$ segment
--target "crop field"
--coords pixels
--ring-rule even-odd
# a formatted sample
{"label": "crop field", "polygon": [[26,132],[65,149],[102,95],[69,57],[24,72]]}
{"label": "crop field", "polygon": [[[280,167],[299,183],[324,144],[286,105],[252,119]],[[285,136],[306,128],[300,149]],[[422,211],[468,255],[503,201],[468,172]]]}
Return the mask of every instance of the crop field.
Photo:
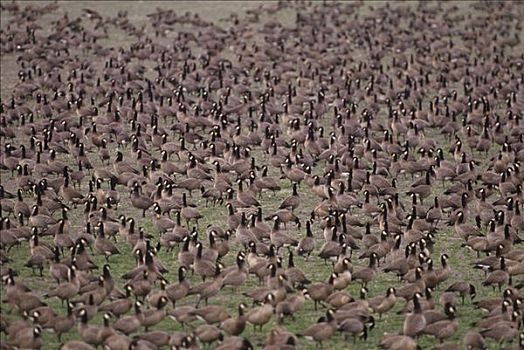
{"label": "crop field", "polygon": [[524,164],[524,6],[519,2],[469,2],[173,1],[57,1],[0,1],[0,276],[0,349],[363,349],[523,349],[524,225]]}

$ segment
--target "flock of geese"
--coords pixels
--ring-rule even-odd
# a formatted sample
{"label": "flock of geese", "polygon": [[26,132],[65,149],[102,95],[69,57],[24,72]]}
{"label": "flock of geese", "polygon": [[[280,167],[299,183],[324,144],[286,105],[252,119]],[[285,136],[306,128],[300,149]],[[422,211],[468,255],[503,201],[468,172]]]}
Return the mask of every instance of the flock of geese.
{"label": "flock of geese", "polygon": [[[17,63],[16,74],[2,70],[0,225],[1,299],[0,349],[37,349],[55,346],[63,350],[106,349],[194,349],[211,346],[217,349],[293,349],[307,346],[399,349],[485,349],[490,346],[523,350],[524,278],[523,215],[524,145],[524,54],[522,40],[523,4],[506,2],[410,4],[271,2],[212,23],[195,14],[159,8],[138,19],[123,11],[112,17],[88,8],[69,15],[56,3],[32,5],[2,1],[1,58]],[[8,74],[15,75],[17,82],[7,83]]]}

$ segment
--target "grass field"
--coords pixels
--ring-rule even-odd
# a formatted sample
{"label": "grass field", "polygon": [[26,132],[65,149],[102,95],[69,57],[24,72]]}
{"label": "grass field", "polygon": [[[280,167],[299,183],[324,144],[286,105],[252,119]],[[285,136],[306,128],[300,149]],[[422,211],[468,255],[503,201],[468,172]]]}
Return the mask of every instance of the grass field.
{"label": "grass field", "polygon": [[[129,20],[138,27],[144,26],[146,35],[153,36],[150,22],[145,15],[154,11],[158,7],[175,10],[179,15],[188,11],[199,14],[202,19],[227,27],[232,23],[219,21],[236,12],[241,16],[249,9],[254,9],[261,5],[271,6],[275,3],[230,1],[222,2],[191,1],[185,2],[140,1],[128,2],[88,2],[58,2],[58,11],[38,19],[44,34],[53,22],[67,13],[70,18],[83,15],[82,9],[88,7],[106,16],[115,17],[118,11],[127,11]],[[440,254],[448,253],[453,271],[452,276],[434,292],[435,307],[442,309],[438,301],[443,290],[453,282],[466,280],[477,287],[477,300],[492,297],[501,296],[499,292],[480,284],[485,278],[482,271],[471,269],[477,258],[474,253],[461,246],[464,241],[455,235],[454,228],[443,220],[439,223],[432,255],[433,260],[437,263]],[[342,334],[336,333],[323,347],[335,349],[374,349],[378,347],[385,333],[397,333],[401,331],[405,315],[396,313],[404,306],[404,301],[398,301],[394,309],[383,315],[369,335],[367,340],[358,339],[355,343],[345,341]],[[44,279],[36,275],[24,265],[30,253],[28,243],[24,242],[19,246],[12,247],[7,256],[12,260],[1,268],[10,267],[17,271],[19,278],[39,295],[43,295],[55,283],[44,273]],[[296,256],[295,263],[314,282],[327,280],[332,270],[317,255],[323,239],[319,219],[313,225],[318,247],[308,262]],[[205,227],[216,225],[226,228],[227,211],[225,204],[207,207],[198,190],[192,198],[203,216],[199,223],[200,238],[204,237]],[[145,218],[141,218],[141,211],[132,206],[126,189],[121,185],[121,202],[118,210],[111,214],[114,218],[122,215],[135,218],[137,226],[141,227],[156,240],[160,236],[153,223],[153,214],[149,211]],[[7,103],[17,82],[18,65],[16,53],[1,53],[1,93],[2,103]],[[259,285],[256,277],[250,276],[236,294],[225,288],[209,303],[227,306],[231,315],[235,315],[239,303],[244,302],[251,307],[251,300],[241,294]],[[457,332],[447,340],[459,344],[467,331],[475,328],[474,324],[485,315],[467,299],[465,305],[458,305],[457,315],[460,326]],[[128,244],[119,244],[120,255],[109,258],[112,274],[117,282],[117,287],[122,288],[125,282],[119,277],[134,267],[135,263]],[[298,334],[326,313],[324,307],[315,312],[312,301],[307,301],[303,310],[298,313],[294,321],[286,320],[284,328]],[[384,294],[388,287],[399,287],[403,284],[394,275],[385,273],[379,269],[369,286],[369,298]],[[265,214],[274,212],[283,200],[293,192],[289,181],[281,181],[282,190],[275,193],[267,192],[259,199]],[[309,192],[308,186],[302,185],[299,190],[301,202],[295,213],[304,222],[319,203],[318,197]],[[252,23],[253,32],[269,20],[278,21],[293,27],[297,11],[291,7],[273,14],[261,16],[260,23]],[[108,38],[98,41],[104,47],[127,48],[137,38],[131,37],[121,30],[110,31]],[[157,258],[164,263],[170,272],[165,276],[169,282],[176,282],[178,265],[177,248],[171,253],[161,248]],[[269,332],[276,323],[274,318],[259,332],[248,326],[242,335],[258,348],[262,348]],[[469,151],[475,158],[479,174],[491,165],[490,158],[498,154],[500,147],[493,146],[487,154]],[[443,136],[438,129],[429,128],[423,131],[426,138],[432,139],[446,152],[452,145],[452,141]],[[399,174],[397,187],[403,203],[409,208],[411,198],[406,194],[413,180],[410,176]],[[80,232],[84,230],[83,206],[70,209],[71,232]],[[15,194],[17,177],[6,170],[0,170],[1,184]],[[188,331],[172,320],[167,318],[152,329],[171,331]],[[54,334],[45,331],[43,335],[44,349],[58,349],[61,343]],[[332,108],[318,121],[325,129],[325,136],[333,131]],[[7,141],[17,146],[29,143],[29,137],[21,132],[16,138],[8,141],[0,137],[0,146],[3,151]],[[1,302],[1,317],[11,321],[20,319],[20,315],[12,311],[7,303]],[[233,240],[230,252],[222,262],[227,266],[234,264],[236,253],[243,248]],[[416,340],[422,349],[429,349],[439,343],[432,337],[422,336]],[[258,164],[269,164],[271,156],[254,147],[253,154]],[[423,204],[428,204],[434,196],[442,196],[447,187],[435,182],[430,195]],[[156,39],[160,44],[171,45],[176,35],[176,26],[174,31]],[[57,298],[45,301],[59,314],[65,314],[65,309]],[[104,166],[96,155],[96,148],[91,148],[88,156],[95,169]],[[375,116],[375,122],[384,125],[390,123],[384,109]],[[381,3],[369,2],[361,8],[362,16],[374,13],[370,6],[379,7]],[[357,299],[361,287],[359,283],[353,283],[345,290]],[[352,261],[354,267],[366,266],[369,260],[358,260],[359,251],[354,251]],[[80,338],[75,327],[62,337],[62,342]],[[301,338],[297,349],[315,349],[315,343]],[[312,170],[313,175],[324,175],[325,162],[317,162]],[[2,30],[12,23],[8,11],[1,13]],[[294,237],[303,237],[305,230],[289,224],[289,229]],[[67,154],[60,154],[59,158],[74,168],[76,161]],[[235,57],[237,47],[226,47],[223,53],[224,57]],[[373,221],[358,210],[351,214],[364,221]],[[93,253],[94,259],[99,267],[105,263],[104,257]],[[196,298],[186,297],[179,305],[194,305]],[[132,150],[128,147],[123,149],[125,160],[134,157]],[[89,324],[101,324],[103,316],[99,313]],[[24,199],[28,204],[33,202],[33,193],[24,193]],[[489,341],[489,349],[501,349],[505,346]],[[280,170],[270,166],[270,175],[280,177]],[[468,3],[459,3],[459,11],[469,11]],[[92,62],[95,68],[103,69],[104,60]],[[201,281],[198,276],[188,276],[192,285]],[[160,160],[160,152],[153,148],[150,155]],[[495,112],[503,114],[505,106],[495,106]],[[23,5],[41,6],[41,2],[23,2]],[[141,62],[149,69],[154,66],[154,61]],[[88,193],[88,183],[84,180],[81,191]],[[2,344],[6,343],[7,336],[3,331],[0,335]],[[382,136],[377,132],[372,130],[372,137],[378,140]],[[382,63],[391,62],[391,57],[382,57]],[[414,4],[392,4],[392,6],[414,6]],[[378,227],[373,225],[373,234],[378,235]],[[512,50],[523,52],[521,44]],[[287,254],[283,254],[284,265],[287,265]],[[82,54],[77,48],[71,48],[72,52]],[[193,326],[201,325],[202,321],[195,321]],[[52,242],[52,238],[46,237],[45,241]],[[363,53],[356,50],[355,57]],[[461,87],[448,86],[448,90]],[[258,40],[256,35],[248,40]],[[456,45],[462,45],[457,38]],[[151,69],[147,74],[154,75]],[[87,26],[93,25],[86,21]]]}

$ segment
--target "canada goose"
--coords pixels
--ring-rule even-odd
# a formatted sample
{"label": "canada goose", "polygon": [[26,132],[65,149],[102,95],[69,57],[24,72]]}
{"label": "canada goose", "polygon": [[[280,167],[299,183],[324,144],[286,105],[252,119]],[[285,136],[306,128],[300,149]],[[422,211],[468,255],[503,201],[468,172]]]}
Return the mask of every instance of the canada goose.
{"label": "canada goose", "polygon": [[225,274],[223,280],[221,288],[229,285],[234,289],[232,290],[237,290],[239,286],[245,282],[248,277],[248,270],[244,267],[245,261],[244,256],[240,252],[237,256],[236,264],[237,262],[237,268]]}
{"label": "canada goose", "polygon": [[76,340],[71,340],[61,345],[60,350],[95,350],[95,347],[92,346],[82,341]]}
{"label": "canada goose", "polygon": [[241,337],[235,336],[231,336],[222,341],[219,346],[216,347],[217,350],[226,350],[230,349],[235,350],[252,350],[253,348],[252,344],[246,339]]}
{"label": "canada goose", "polygon": [[196,320],[196,316],[192,315],[191,312],[196,309],[192,306],[186,305],[188,306],[180,306],[174,309],[168,311],[168,316],[175,321],[180,323],[183,325],[185,325]]}
{"label": "canada goose", "polygon": [[319,302],[321,303],[332,293],[333,289],[333,284],[338,275],[332,273],[329,278],[328,283],[324,283],[320,282],[309,285],[307,289],[310,296],[314,303],[315,310],[317,310],[317,305]]}
{"label": "canada goose", "polygon": [[511,308],[512,304],[511,300],[503,300],[500,306],[495,308],[491,310],[490,314],[485,317],[477,322],[478,327],[485,329],[490,327],[495,324],[514,321],[518,319],[519,314]]}
{"label": "canada goose", "polygon": [[126,335],[137,332],[141,328],[144,317],[141,309],[142,303],[139,301],[135,301],[134,308],[135,314],[122,317],[115,321],[112,326],[115,330],[120,332]]}
{"label": "canada goose", "polygon": [[107,312],[117,317],[119,317],[127,313],[131,309],[133,302],[130,297],[132,292],[133,286],[129,285],[124,288],[125,290],[125,297],[115,300],[114,300],[107,304],[99,306],[99,311]]}
{"label": "canada goose", "polygon": [[423,296],[419,293],[415,293],[413,297],[414,309],[413,313],[407,315],[404,321],[403,330],[403,334],[410,337],[415,336],[422,332],[426,326],[426,321],[424,316],[421,312],[421,309],[419,299]]}
{"label": "canada goose", "polygon": [[[359,336],[364,340],[367,340],[368,332],[368,328],[367,324],[362,321],[358,318],[346,318],[337,326],[337,330],[344,333],[345,340],[348,340],[349,335],[353,335],[353,343],[357,342],[356,341],[356,337]],[[374,328],[374,320],[371,320],[369,328]]]}
{"label": "canada goose", "polygon": [[303,166],[302,169],[296,167],[292,167],[292,162],[288,157],[285,162],[286,166],[285,168],[280,167],[284,177],[280,178],[287,178],[292,183],[296,183],[300,186],[301,182],[305,180],[311,174],[311,170],[310,166]]}
{"label": "canada goose", "polygon": [[66,264],[60,262],[60,251],[59,247],[55,247],[53,250],[54,252],[54,256],[53,261],[54,262],[50,263],[49,270],[50,275],[54,278],[58,285],[61,282],[68,280],[69,268]]}
{"label": "canada goose", "polygon": [[312,282],[308,279],[307,279],[303,271],[298,268],[294,265],[293,253],[290,249],[289,253],[288,262],[288,267],[285,272],[285,274],[287,277],[288,281],[292,283],[294,285],[299,285],[303,286]]}
{"label": "canada goose", "polygon": [[296,246],[298,245],[298,241],[279,229],[280,222],[280,218],[276,215],[272,217],[274,222],[274,226],[270,233],[270,242],[276,246],[277,250],[281,247]]}
{"label": "canada goose", "polygon": [[487,329],[481,330],[480,333],[484,338],[490,338],[499,342],[510,341],[514,339],[518,336],[518,329],[506,324],[496,324],[491,327]]}
{"label": "canada goose", "polygon": [[59,192],[61,196],[66,203],[79,203],[84,199],[84,195],[80,192],[70,187],[69,184],[70,180],[69,171],[68,167],[66,166],[63,171],[64,173],[64,183],[60,188],[60,192]]}
{"label": "canada goose", "polygon": [[404,335],[395,335],[385,333],[380,345],[381,349],[398,350],[404,349],[407,350],[415,350],[419,348],[415,340],[411,337]]}
{"label": "canada goose", "polygon": [[345,239],[344,235],[337,236],[337,226],[333,226],[331,229],[332,235],[330,240],[325,242],[320,249],[320,252],[318,253],[319,257],[323,259],[326,264],[326,260],[332,260],[332,262],[338,260],[338,256],[346,256],[347,244],[343,243]]}
{"label": "canada goose", "polygon": [[238,336],[244,331],[247,319],[247,317],[245,314],[245,309],[248,307],[242,303],[238,307],[238,317],[235,318],[231,317],[221,322],[220,327],[225,332],[230,336]]}
{"label": "canada goose", "polygon": [[155,304],[156,309],[151,309],[145,310],[141,312],[142,316],[141,323],[147,332],[150,327],[155,325],[162,321],[166,316],[166,312],[163,308],[165,307],[168,302],[168,298],[162,295],[158,300],[156,306]]}
{"label": "canada goose", "polygon": [[67,314],[63,316],[58,316],[53,319],[52,324],[52,330],[57,337],[60,342],[61,340],[62,334],[67,333],[75,324],[75,316],[73,313],[73,306],[70,302],[67,305]]}
{"label": "canada goose", "polygon": [[348,258],[344,258],[342,261],[341,267],[336,269],[336,271],[334,267],[334,272],[337,276],[333,282],[333,286],[335,290],[343,290],[349,285],[352,280],[352,266]]}
{"label": "canada goose", "polygon": [[307,262],[311,253],[315,248],[315,242],[312,231],[311,226],[311,222],[308,220],[306,223],[306,236],[299,241],[297,248],[297,254],[304,257]]}
{"label": "canada goose", "polygon": [[41,214],[39,212],[39,207],[35,205],[32,209],[31,215],[29,219],[31,226],[42,229],[45,228],[50,225],[55,224],[56,224],[56,220],[51,217],[47,215]]}
{"label": "canada goose", "polygon": [[197,327],[195,331],[195,336],[199,339],[201,343],[206,344],[210,344],[217,340],[222,339],[223,339],[223,335],[220,331],[220,329],[213,325],[202,325],[198,327]]}
{"label": "canada goose", "polygon": [[197,308],[190,312],[191,315],[196,316],[196,318],[203,320],[210,324],[213,323],[219,323],[229,318],[230,316],[228,312],[225,307],[217,305],[210,305],[201,308]]}
{"label": "canada goose", "polygon": [[387,289],[385,296],[378,296],[374,298],[368,300],[369,305],[373,310],[374,312],[379,313],[379,318],[381,318],[383,314],[390,310],[394,307],[396,303],[395,288],[391,287]]}
{"label": "canada goose", "polygon": [[492,285],[494,289],[497,284],[500,292],[501,290],[501,285],[509,283],[511,286],[511,277],[506,270],[506,266],[505,259],[504,257],[500,257],[500,270],[493,271],[493,272],[488,275],[488,276],[482,284],[482,285],[487,286]]}
{"label": "canada goose", "polygon": [[373,252],[369,258],[369,263],[368,267],[362,268],[353,272],[352,276],[353,280],[359,280],[364,287],[372,280],[375,272],[375,264],[377,260],[377,254]]}
{"label": "canada goose", "polygon": [[253,325],[255,331],[257,326],[259,326],[259,330],[262,331],[262,327],[267,323],[268,323],[272,316],[274,311],[273,305],[274,297],[272,293],[269,293],[266,297],[263,305],[259,307],[250,310],[246,315],[247,322]]}
{"label": "canada goose", "polygon": [[78,326],[78,332],[83,341],[91,345],[96,346],[102,345],[106,338],[114,334],[114,329],[111,327],[109,327],[109,323],[110,315],[105,313],[103,317],[104,325],[102,326],[92,326],[87,324],[87,315],[85,310],[80,310],[79,315],[81,321]]}
{"label": "canada goose", "polygon": [[55,312],[48,306],[41,306],[31,310],[31,311],[27,316],[28,318],[33,319],[34,323],[39,325],[44,329],[48,328],[49,325],[56,316],[57,316]]}
{"label": "canada goose", "polygon": [[171,341],[172,337],[168,332],[164,331],[156,330],[158,331],[152,331],[146,332],[140,335],[140,339],[148,342],[149,343],[153,344],[158,347],[167,346],[168,346]]}
{"label": "canada goose", "polygon": [[223,282],[223,277],[221,274],[221,270],[224,266],[220,263],[216,263],[214,270],[214,280],[212,281],[205,282],[190,289],[189,294],[198,294],[199,296],[196,306],[197,308],[200,303],[203,299],[207,304],[209,298],[217,294],[220,290],[222,286]]}
{"label": "canada goose", "polygon": [[461,281],[453,284],[449,286],[446,290],[446,292],[458,292],[460,295],[462,300],[462,304],[464,304],[464,300],[466,295],[469,295],[472,301],[475,298],[476,294],[476,290],[474,285],[466,282]]}
{"label": "canada goose", "polygon": [[479,333],[476,331],[469,331],[464,335],[463,342],[464,346],[469,350],[477,350],[485,349],[485,340],[483,336]]}
{"label": "canada goose", "polygon": [[284,322],[284,317],[289,316],[295,321],[295,314],[300,311],[303,307],[306,299],[310,299],[309,293],[306,288],[281,301],[277,304],[275,308],[275,313],[277,316],[278,323],[281,324]]}
{"label": "canada goose", "polygon": [[446,254],[442,254],[440,260],[441,264],[441,268],[439,268],[435,270],[437,281],[437,285],[439,285],[450,277],[451,273],[452,272],[451,267],[448,262],[449,258],[450,257]]}
{"label": "canada goose", "polygon": [[269,233],[271,229],[271,226],[264,222],[263,219],[262,212],[262,208],[258,206],[257,212],[256,214],[252,214],[251,219],[251,226],[250,228],[253,233],[257,238],[257,239],[262,240],[266,238],[269,238]]}
{"label": "canada goose", "polygon": [[296,335],[301,336],[319,343],[322,348],[322,342],[327,340],[331,338],[335,331],[337,326],[336,322],[334,318],[334,314],[333,310],[327,310],[325,320],[322,321],[308,327],[301,333]]}
{"label": "canada goose", "polygon": [[443,339],[451,337],[458,329],[459,324],[457,319],[455,317],[455,310],[453,306],[447,305],[445,311],[449,318],[448,320],[444,320],[436,322],[426,326],[422,332],[433,336],[440,340],[442,344]]}
{"label": "canada goose", "polygon": [[[152,289],[152,285],[151,280],[154,277],[150,277],[151,273],[147,269],[139,270],[140,272],[135,276],[126,284],[124,288],[128,286],[132,286],[131,291],[137,299],[140,298],[145,301],[145,297],[149,294]],[[124,278],[128,276],[122,276]]]}
{"label": "canada goose", "polygon": [[194,262],[193,268],[195,273],[202,277],[202,280],[205,281],[206,277],[211,277],[215,276],[215,262],[208,260],[203,257],[203,247],[202,243],[198,242],[196,246],[197,250],[197,253],[195,257]]}
{"label": "canada goose", "polygon": [[126,335],[119,333],[116,332],[105,339],[104,344],[104,346],[113,349],[126,349],[133,348],[137,341],[136,340],[132,340]]}
{"label": "canada goose", "polygon": [[57,297],[63,302],[64,300],[68,303],[71,298],[77,295],[80,289],[80,282],[76,274],[76,267],[72,266],[69,270],[68,277],[68,282],[59,285],[53,290],[52,290],[45,294],[48,298]]}
{"label": "canada goose", "polygon": [[145,217],[146,211],[154,204],[153,200],[147,197],[142,194],[140,194],[140,188],[139,184],[135,182],[135,183],[131,192],[131,202],[134,207],[138,209],[142,210],[142,217]]}
{"label": "canada goose", "polygon": [[109,257],[113,255],[120,254],[120,252],[113,242],[112,242],[107,238],[105,236],[104,222],[99,222],[98,227],[98,232],[97,236],[95,240],[95,248],[100,254],[104,255],[107,263]]}
{"label": "canada goose", "polygon": [[29,218],[31,214],[30,208],[29,208],[28,204],[24,202],[21,189],[17,189],[17,200],[13,208],[13,213],[17,214],[20,213],[27,218]]}
{"label": "canada goose", "polygon": [[237,179],[239,189],[237,193],[237,199],[242,205],[246,207],[255,206],[260,207],[261,205],[256,198],[255,194],[250,191],[244,191],[243,188],[243,183],[242,179]]}
{"label": "canada goose", "polygon": [[168,297],[174,307],[177,301],[185,297],[189,291],[190,287],[189,284],[185,278],[185,274],[187,270],[187,268],[183,266],[180,266],[178,272],[178,283],[169,285],[165,289]]}
{"label": "canada goose", "polygon": [[198,210],[198,209],[191,207],[188,206],[187,202],[187,198],[185,193],[183,193],[182,196],[182,208],[180,211],[180,215],[186,222],[188,228],[189,226],[189,222],[192,220],[196,221],[196,222],[198,226],[199,219],[203,218],[202,217],[202,215]]}
{"label": "canada goose", "polygon": [[30,327],[26,329],[20,331],[16,333],[16,338],[9,341],[9,345],[13,346],[17,348],[32,349],[40,349],[43,345],[42,333],[42,329],[38,326],[34,327]]}
{"label": "canada goose", "polygon": [[293,211],[299,207],[300,203],[300,198],[298,194],[298,187],[296,183],[294,183],[293,186],[292,191],[293,191],[291,196],[285,198],[281,204],[280,203],[279,209],[290,209]]}

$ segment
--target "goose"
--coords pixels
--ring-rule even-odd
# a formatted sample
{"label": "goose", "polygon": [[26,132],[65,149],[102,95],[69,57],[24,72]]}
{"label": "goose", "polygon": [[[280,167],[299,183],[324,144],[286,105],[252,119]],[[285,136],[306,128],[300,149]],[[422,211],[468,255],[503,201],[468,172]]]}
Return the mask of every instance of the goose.
{"label": "goose", "polygon": [[[337,330],[344,333],[345,340],[348,340],[349,335],[353,335],[353,342],[356,343],[356,337],[359,336],[364,340],[367,340],[368,332],[368,325],[363,322],[357,318],[348,318],[344,320],[337,326]],[[369,329],[374,327],[374,321],[372,320],[370,323]]]}
{"label": "goose", "polygon": [[114,334],[115,330],[109,326],[110,315],[106,313],[103,317],[104,326],[92,326],[87,324],[87,314],[84,310],[80,310],[79,315],[81,321],[78,325],[78,332],[83,341],[90,345],[97,346],[102,345],[106,339],[110,336]]}
{"label": "goose", "polygon": [[98,234],[95,240],[95,248],[99,254],[103,254],[107,262],[110,256],[120,254],[120,252],[114,243],[109,240],[109,239],[105,237],[105,231],[103,222],[99,222],[98,227]]}
{"label": "goose", "polygon": [[298,244],[297,249],[297,254],[304,257],[304,258],[307,262],[311,253],[315,248],[315,241],[311,227],[311,223],[308,219],[308,221],[306,221],[306,236],[301,239]]}
{"label": "goose", "polygon": [[194,261],[193,267],[195,272],[202,277],[203,281],[205,281],[206,277],[211,277],[215,276],[215,266],[214,261],[209,260],[203,256],[203,247],[202,243],[198,242],[196,246],[197,252]]}
{"label": "goose", "polygon": [[506,270],[506,261],[503,255],[500,259],[500,269],[490,273],[482,284],[483,286],[487,286],[492,285],[494,289],[497,284],[500,292],[502,284],[511,284],[511,276]]}
{"label": "goose", "polygon": [[195,334],[198,339],[199,339],[201,343],[206,344],[210,344],[217,340],[223,339],[223,336],[218,327],[211,325],[201,325],[195,330]]}
{"label": "goose", "polygon": [[467,332],[464,336],[463,341],[464,346],[469,349],[481,349],[485,348],[485,341],[484,337],[478,332],[472,330]]}
{"label": "goose", "polygon": [[278,215],[274,215],[272,218],[274,222],[274,226],[270,233],[270,240],[272,244],[274,244],[277,250],[282,247],[293,246],[298,246],[298,241],[279,229],[280,221],[281,221]]}
{"label": "goose", "polygon": [[463,281],[459,281],[454,283],[447,288],[445,292],[453,292],[457,293],[458,292],[461,297],[462,301],[462,304],[464,304],[464,300],[466,295],[469,295],[472,301],[475,298],[476,294],[476,289],[474,285]]}
{"label": "goose", "polygon": [[[262,190],[266,189],[272,191],[274,195],[276,192],[281,190],[281,187],[278,180],[274,177],[268,176],[268,169],[267,165],[263,165],[262,168],[261,176],[256,178],[254,178],[254,183],[256,187],[262,189]],[[252,173],[253,177],[255,174],[253,171]],[[262,192],[259,194],[262,195]]]}
{"label": "goose", "polygon": [[47,226],[51,225],[56,224],[56,220],[51,217],[47,215],[41,214],[39,214],[39,207],[35,205],[32,209],[31,215],[29,219],[31,226],[41,229],[45,229]]}
{"label": "goose", "polygon": [[168,303],[168,298],[165,296],[161,296],[155,305],[156,309],[151,309],[145,310],[141,312],[142,314],[141,324],[145,329],[147,333],[149,327],[153,326],[157,324],[163,320],[166,316],[166,310],[162,308]]}
{"label": "goose", "polygon": [[445,309],[446,314],[448,315],[449,319],[436,322],[426,326],[422,333],[428,334],[433,336],[440,340],[441,343],[444,338],[450,338],[458,329],[459,325],[458,321],[455,316],[455,310],[453,306],[447,306]]}
{"label": "goose", "polygon": [[379,318],[381,318],[383,314],[389,311],[395,306],[396,302],[395,288],[391,287],[387,289],[385,296],[378,296],[368,300],[369,305],[373,310],[375,312],[379,314]]}
{"label": "goose", "polygon": [[96,348],[82,341],[76,340],[71,340],[61,345],[60,350],[93,350]]}
{"label": "goose", "polygon": [[244,267],[245,259],[243,254],[239,253],[237,256],[236,264],[237,262],[237,267],[231,271],[224,274],[224,278],[223,279],[221,288],[224,288],[226,286],[231,286],[234,291],[238,289],[248,278],[248,270]]}
{"label": "goose", "polygon": [[270,321],[274,311],[273,305],[274,297],[273,293],[269,293],[266,297],[263,305],[256,308],[250,310],[246,315],[247,322],[253,325],[255,331],[257,326],[259,326],[259,330],[262,331],[263,326]]}
{"label": "goose", "polygon": [[422,296],[420,293],[415,293],[413,297],[414,309],[413,313],[408,314],[404,320],[403,329],[403,334],[407,336],[411,337],[415,336],[420,333],[425,329],[426,325],[426,321],[424,316],[421,312],[420,303],[419,301]]}
{"label": "goose", "polygon": [[386,333],[379,346],[383,349],[397,350],[404,349],[409,350],[413,350],[417,349],[417,342],[411,337],[404,335],[388,334]]}
{"label": "goose", "polygon": [[245,315],[245,311],[247,307],[244,303],[240,303],[238,307],[238,317],[235,318],[231,317],[221,322],[220,328],[230,336],[237,336],[241,334],[244,330],[246,325],[247,319],[247,315]]}
{"label": "goose", "polygon": [[42,331],[41,327],[37,326],[35,327],[30,327],[23,329],[16,333],[16,338],[10,339],[9,344],[10,345],[18,348],[39,349],[43,346]]}
{"label": "goose", "polygon": [[170,343],[172,338],[171,335],[164,331],[160,331],[158,330],[156,331],[152,331],[146,332],[140,335],[140,339],[146,341],[151,344],[153,344],[158,347],[166,346]]}
{"label": "goose", "polygon": [[122,317],[115,321],[112,326],[115,330],[127,335],[137,332],[141,328],[144,317],[141,309],[142,303],[139,301],[135,301],[134,308],[135,314]]}
{"label": "goose", "polygon": [[74,327],[75,323],[75,316],[73,313],[73,306],[70,302],[67,305],[67,314],[63,316],[56,316],[52,321],[51,327],[53,331],[57,337],[60,342],[61,340],[62,334],[66,333]]}
{"label": "goose", "polygon": [[215,264],[214,280],[212,281],[204,282],[197,286],[191,288],[188,294],[198,294],[199,296],[196,307],[201,304],[199,303],[203,300],[207,303],[209,298],[216,295],[220,290],[222,286],[223,282],[223,276],[221,276],[221,270],[224,266],[220,263]]}
{"label": "goose", "polygon": [[68,278],[68,282],[61,284],[54,289],[45,294],[48,298],[57,297],[63,302],[65,300],[67,303],[73,297],[77,295],[80,289],[80,282],[76,274],[76,267],[69,268]]}
{"label": "goose", "polygon": [[135,182],[135,183],[131,192],[131,202],[134,207],[138,209],[142,210],[142,217],[145,217],[146,211],[154,204],[153,200],[147,197],[142,194],[140,194],[140,188],[139,184]]}
{"label": "goose", "polygon": [[186,194],[184,193],[183,192],[182,199],[182,208],[180,211],[180,216],[185,220],[188,227],[189,227],[189,222],[192,220],[196,221],[197,225],[198,225],[199,220],[203,217],[201,213],[200,213],[198,209],[188,206]]}
{"label": "goose", "polygon": [[359,280],[364,287],[372,280],[376,269],[375,264],[377,260],[377,254],[373,252],[369,258],[369,263],[368,267],[365,267],[360,269],[353,272],[352,277],[353,280]]}
{"label": "goose", "polygon": [[37,230],[34,226],[32,230],[31,241],[31,254],[29,258],[25,263],[24,266],[32,268],[34,274],[34,268],[38,268],[40,272],[40,276],[43,276],[43,272],[44,266],[48,260],[54,259],[54,254],[51,249],[43,244],[39,246],[39,240]]}
{"label": "goose", "polygon": [[130,297],[132,292],[133,286],[129,285],[124,288],[125,292],[125,296],[121,298],[112,301],[99,307],[99,311],[110,313],[115,316],[119,317],[125,314],[130,310],[133,305],[133,301]]}
{"label": "goose", "polygon": [[[337,328],[336,322],[334,318],[334,314],[333,310],[328,310],[326,313],[326,317],[319,322],[306,328],[303,332],[298,334],[299,337],[304,337],[319,343],[322,348],[322,342],[327,340],[331,338]],[[340,330],[344,330],[341,327]]]}
{"label": "goose", "polygon": [[250,222],[248,225],[249,231],[255,236],[258,241],[261,241],[269,238],[271,229],[271,227],[267,224],[261,220],[258,219],[258,212],[255,216],[255,214],[251,214],[250,217]]}
{"label": "goose", "polygon": [[279,209],[290,209],[293,211],[299,207],[300,205],[300,198],[298,192],[298,185],[295,183],[292,188],[292,195],[288,197],[285,198],[282,202],[279,207]]}
{"label": "goose", "polygon": [[321,283],[323,282],[314,283],[308,286],[307,290],[310,296],[314,303],[315,310],[317,310],[317,304],[322,302],[332,293],[334,288],[333,286],[334,282],[338,275],[335,274],[331,274],[329,278],[328,283]]}
{"label": "goose", "polygon": [[279,324],[283,324],[284,320],[284,317],[289,316],[293,319],[295,319],[295,314],[299,312],[303,309],[306,299],[310,299],[309,293],[306,288],[296,293],[282,301],[277,304],[275,308],[275,314],[277,315]]}
{"label": "goose", "polygon": [[242,206],[247,207],[253,206],[260,207],[261,205],[257,199],[254,193],[248,190],[244,190],[243,187],[243,182],[240,178],[237,181],[239,189],[237,193],[237,199]]}
{"label": "goose", "polygon": [[312,282],[308,279],[307,279],[304,272],[295,266],[294,261],[294,256],[292,251],[290,250],[288,254],[288,267],[285,271],[285,275],[286,275],[288,281],[293,285],[298,285],[303,286],[308,284]]}

